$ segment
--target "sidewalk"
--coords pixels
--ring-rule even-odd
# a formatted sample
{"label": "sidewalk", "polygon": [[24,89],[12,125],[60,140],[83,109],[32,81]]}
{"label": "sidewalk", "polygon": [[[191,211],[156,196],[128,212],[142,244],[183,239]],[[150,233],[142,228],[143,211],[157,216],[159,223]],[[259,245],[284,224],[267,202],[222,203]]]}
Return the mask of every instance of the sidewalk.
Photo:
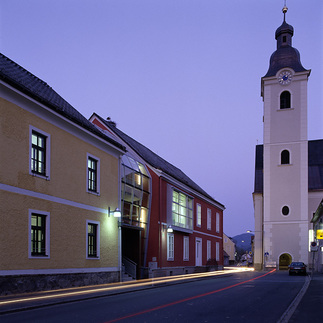
{"label": "sidewalk", "polygon": [[288,322],[291,323],[296,323],[303,322],[319,323],[323,322],[323,274],[315,273],[312,278],[305,294],[296,308],[293,314]]}

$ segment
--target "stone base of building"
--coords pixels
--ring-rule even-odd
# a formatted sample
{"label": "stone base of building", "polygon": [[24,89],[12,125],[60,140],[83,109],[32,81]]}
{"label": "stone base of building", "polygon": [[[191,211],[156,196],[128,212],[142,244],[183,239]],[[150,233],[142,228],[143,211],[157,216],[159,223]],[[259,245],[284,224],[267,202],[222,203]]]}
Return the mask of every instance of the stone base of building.
{"label": "stone base of building", "polygon": [[0,295],[5,295],[25,293],[41,291],[61,289],[65,288],[80,287],[85,286],[111,283],[120,281],[120,272],[98,272],[96,273],[84,273],[62,274],[25,275],[0,276]]}
{"label": "stone base of building", "polygon": [[263,269],[263,264],[261,263],[254,263],[254,269],[258,271],[259,271]]}

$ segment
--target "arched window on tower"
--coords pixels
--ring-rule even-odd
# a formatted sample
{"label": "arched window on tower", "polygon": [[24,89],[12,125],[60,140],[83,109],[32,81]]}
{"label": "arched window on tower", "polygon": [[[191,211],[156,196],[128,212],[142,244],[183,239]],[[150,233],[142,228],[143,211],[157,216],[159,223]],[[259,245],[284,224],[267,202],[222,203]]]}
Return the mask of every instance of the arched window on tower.
{"label": "arched window on tower", "polygon": [[290,164],[290,152],[287,150],[283,150],[281,153],[281,163],[282,165],[286,164]]}
{"label": "arched window on tower", "polygon": [[280,109],[287,109],[291,108],[291,95],[289,91],[285,91],[281,93],[280,98]]}

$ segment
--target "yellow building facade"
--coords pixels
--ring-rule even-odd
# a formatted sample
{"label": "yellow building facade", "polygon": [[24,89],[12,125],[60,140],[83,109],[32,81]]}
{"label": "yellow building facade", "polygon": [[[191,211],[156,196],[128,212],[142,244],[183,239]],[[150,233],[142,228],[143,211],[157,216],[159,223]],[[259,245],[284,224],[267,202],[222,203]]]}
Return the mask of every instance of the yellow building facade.
{"label": "yellow building facade", "polygon": [[[121,271],[120,232],[118,221],[109,210],[114,210],[120,206],[120,187],[119,172],[120,158],[125,151],[124,147],[101,133],[45,83],[29,73],[1,54],[0,63],[2,69],[0,77],[0,164],[0,223],[0,283],[3,293],[26,291],[111,282],[119,280]],[[16,69],[12,75],[11,69]],[[21,77],[25,78],[23,83]]]}
{"label": "yellow building facade", "polygon": [[224,251],[228,254],[229,258],[229,264],[231,265],[235,263],[235,254],[236,250],[235,247],[235,243],[230,239],[232,238],[228,237],[224,232],[223,234],[223,247]]}

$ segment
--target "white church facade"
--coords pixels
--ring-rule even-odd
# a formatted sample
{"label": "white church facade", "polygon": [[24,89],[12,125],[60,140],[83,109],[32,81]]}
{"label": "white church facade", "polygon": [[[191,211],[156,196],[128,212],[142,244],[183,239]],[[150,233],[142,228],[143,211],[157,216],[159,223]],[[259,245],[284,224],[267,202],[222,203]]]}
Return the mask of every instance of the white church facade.
{"label": "white church facade", "polygon": [[253,195],[255,223],[254,254],[254,264],[256,269],[263,269],[267,267],[275,267],[279,269],[287,269],[289,264],[293,261],[301,261],[311,266],[311,243],[315,238],[311,221],[323,197],[323,140],[308,141],[307,120],[307,85],[311,70],[304,68],[301,63],[299,51],[292,47],[293,27],[285,22],[287,8],[283,7],[284,19],[282,25],[276,30],[277,50],[271,55],[269,68],[265,76],[261,78],[261,95],[263,99],[263,145],[256,145],[255,184]]}

